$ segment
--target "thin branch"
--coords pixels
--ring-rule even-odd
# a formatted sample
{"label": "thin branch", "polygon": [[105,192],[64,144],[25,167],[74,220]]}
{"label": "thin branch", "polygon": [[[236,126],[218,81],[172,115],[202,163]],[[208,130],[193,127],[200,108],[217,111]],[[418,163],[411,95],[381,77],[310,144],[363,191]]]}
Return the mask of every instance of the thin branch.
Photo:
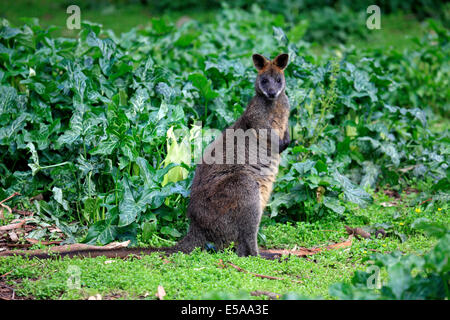
{"label": "thin branch", "polygon": [[12,195],[1,201],[0,200],[0,204],[1,204],[7,201],[15,196],[20,195],[20,193],[18,192],[14,192]]}
{"label": "thin branch", "polygon": [[[277,277],[264,275],[251,272],[248,271],[230,262],[227,262],[225,263],[229,265],[240,272],[247,273],[252,275],[256,277],[267,279],[276,280],[285,280],[287,279]],[[288,280],[298,283],[303,283],[303,282],[299,280],[295,280],[289,279]]]}

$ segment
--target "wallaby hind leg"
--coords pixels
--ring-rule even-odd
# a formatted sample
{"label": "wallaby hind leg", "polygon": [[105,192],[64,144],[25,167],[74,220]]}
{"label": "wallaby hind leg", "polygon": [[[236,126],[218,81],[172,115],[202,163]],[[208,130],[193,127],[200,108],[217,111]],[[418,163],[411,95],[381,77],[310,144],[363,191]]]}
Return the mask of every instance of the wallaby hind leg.
{"label": "wallaby hind leg", "polygon": [[177,243],[173,248],[176,251],[180,251],[185,253],[189,253],[193,251],[197,247],[203,248],[206,242],[205,236],[201,228],[198,227],[196,221],[191,221],[188,231],[186,236]]}
{"label": "wallaby hind leg", "polygon": [[240,236],[237,248],[237,255],[242,257],[249,256],[257,256],[258,254],[257,236],[257,232],[254,234],[246,234],[242,236]]}
{"label": "wallaby hind leg", "polygon": [[259,199],[259,189],[258,191],[258,197],[253,198],[256,200],[249,204],[245,211],[242,215],[242,219],[239,223],[239,232],[237,250],[237,256],[254,256],[258,255],[258,249],[257,236],[259,228],[262,211]]}

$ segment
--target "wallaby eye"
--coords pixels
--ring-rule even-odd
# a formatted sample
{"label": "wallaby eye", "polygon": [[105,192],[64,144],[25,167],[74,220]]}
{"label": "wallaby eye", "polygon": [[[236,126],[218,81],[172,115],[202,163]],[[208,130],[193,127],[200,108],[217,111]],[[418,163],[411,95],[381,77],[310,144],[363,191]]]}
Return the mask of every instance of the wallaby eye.
{"label": "wallaby eye", "polygon": [[269,81],[265,78],[263,78],[261,81],[262,84],[265,84]]}
{"label": "wallaby eye", "polygon": [[276,82],[279,83],[281,83],[281,78],[277,78]]}

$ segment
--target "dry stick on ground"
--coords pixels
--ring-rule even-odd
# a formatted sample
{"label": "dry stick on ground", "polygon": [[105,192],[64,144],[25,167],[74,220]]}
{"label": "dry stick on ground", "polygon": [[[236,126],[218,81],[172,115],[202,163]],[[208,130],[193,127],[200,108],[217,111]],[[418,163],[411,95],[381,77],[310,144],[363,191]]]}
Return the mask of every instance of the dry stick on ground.
{"label": "dry stick on ground", "polygon": [[14,213],[18,213],[18,214],[26,216],[31,216],[31,218],[34,214],[34,212],[29,210],[21,210],[16,207],[18,206],[16,206],[12,208],[12,212]]}
{"label": "dry stick on ground", "polygon": [[11,215],[12,213],[12,211],[10,207],[4,204],[2,204],[15,196],[20,195],[20,193],[16,192],[12,194],[12,195],[1,201],[0,202],[0,219],[4,219],[3,212],[3,208],[5,208]]}
{"label": "dry stick on ground", "polygon": [[[2,278],[10,274],[14,271],[16,270],[12,270],[2,275],[0,275],[0,278]],[[32,267],[37,265],[37,263],[34,263],[29,266],[30,267]]]}
{"label": "dry stick on ground", "polygon": [[[371,232],[364,231],[363,229],[359,228],[352,228],[348,226],[345,226],[346,232],[350,235],[354,235],[359,241],[359,236],[364,237],[362,238],[369,239],[371,236]],[[374,236],[375,234],[375,238],[378,238],[378,235],[381,234],[383,238],[386,237],[386,231],[382,228],[374,231],[373,232]]]}
{"label": "dry stick on ground", "polygon": [[16,254],[19,255],[28,255],[26,254],[35,255],[53,253],[62,253],[79,252],[92,250],[96,250],[100,251],[118,249],[127,247],[130,242],[129,240],[122,242],[112,242],[107,245],[103,246],[96,246],[78,243],[74,244],[70,244],[52,247],[44,250],[39,249],[35,250],[9,250],[0,252],[0,256],[8,256]]}
{"label": "dry stick on ground", "polygon": [[[286,280],[283,278],[276,277],[264,275],[251,272],[248,271],[243,269],[236,265],[230,262],[226,262],[226,264],[230,265],[230,266],[239,271],[244,273],[248,273],[256,277],[267,279],[276,280]],[[304,283],[300,280],[297,280],[287,279],[289,280],[298,283]]]}
{"label": "dry stick on ground", "polygon": [[11,298],[8,298],[4,296],[0,296],[0,300],[5,300],[9,301],[10,300],[14,300],[15,296],[15,292],[14,288],[9,286],[4,283],[0,283],[0,289],[5,288],[10,290],[11,292]]}
{"label": "dry stick on ground", "polygon": [[0,275],[0,278],[4,277],[9,274],[10,274],[15,270],[12,270],[2,275]]}
{"label": "dry stick on ground", "polygon": [[0,204],[2,204],[15,196],[20,195],[20,193],[16,192],[12,194],[12,195],[1,201],[0,200]]}
{"label": "dry stick on ground", "polygon": [[371,236],[369,232],[367,232],[360,228],[352,228],[348,226],[345,226],[346,232],[350,235],[354,235],[358,240],[360,236],[366,239],[370,238],[370,236]]}
{"label": "dry stick on ground", "polygon": [[35,244],[29,243],[25,244],[17,243],[5,243],[6,247],[13,248],[28,248],[33,246]]}
{"label": "dry stick on ground", "polygon": [[428,198],[430,199],[427,199],[421,202],[420,205],[422,205],[426,203],[427,202],[431,201],[432,199],[433,198]]}
{"label": "dry stick on ground", "polygon": [[31,246],[39,243],[43,245],[48,245],[59,244],[63,241],[62,240],[54,241],[43,241],[35,239],[29,238],[25,238],[31,245]]}
{"label": "dry stick on ground", "polygon": [[4,226],[0,226],[0,234],[4,232],[5,232],[16,229],[21,228],[26,221],[31,219],[24,219],[17,223],[11,224],[9,224]]}
{"label": "dry stick on ground", "polygon": [[350,247],[352,244],[352,239],[353,235],[350,235],[348,239],[347,240],[343,242],[330,245],[320,248],[299,248],[295,250],[281,249],[270,249],[260,250],[260,253],[272,254],[287,255],[293,255],[297,256],[302,257],[309,255],[313,255],[323,251],[326,250],[331,250]]}

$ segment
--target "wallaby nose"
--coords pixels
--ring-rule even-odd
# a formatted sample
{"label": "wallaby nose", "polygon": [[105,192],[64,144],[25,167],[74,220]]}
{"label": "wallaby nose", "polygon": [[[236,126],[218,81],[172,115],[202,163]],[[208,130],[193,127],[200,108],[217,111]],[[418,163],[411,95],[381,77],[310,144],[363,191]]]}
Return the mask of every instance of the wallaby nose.
{"label": "wallaby nose", "polygon": [[276,91],[269,90],[268,93],[269,98],[275,98],[276,93],[274,92]]}

